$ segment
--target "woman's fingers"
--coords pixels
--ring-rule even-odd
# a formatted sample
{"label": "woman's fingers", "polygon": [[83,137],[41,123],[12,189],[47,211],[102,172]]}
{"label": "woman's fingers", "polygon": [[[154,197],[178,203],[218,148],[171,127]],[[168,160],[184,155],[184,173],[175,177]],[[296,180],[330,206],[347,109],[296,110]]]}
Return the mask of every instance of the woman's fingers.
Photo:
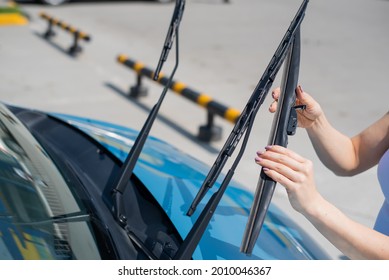
{"label": "woman's fingers", "polygon": [[294,182],[287,177],[282,174],[277,172],[277,171],[267,168],[262,169],[264,170],[265,174],[271,178],[271,179],[285,187],[286,190],[289,191],[294,187]]}
{"label": "woman's fingers", "polygon": [[[296,153],[290,150],[280,146],[270,146],[266,148],[266,152],[259,151],[255,160],[258,164],[265,168],[266,174],[276,181],[284,185],[284,187],[286,183],[289,187],[291,182],[298,183],[304,180],[304,176],[309,172],[309,162],[305,159]],[[275,176],[274,178],[271,176]],[[290,182],[286,181],[289,180]]]}
{"label": "woman's fingers", "polygon": [[272,94],[272,96],[274,100],[278,100],[278,99],[280,95],[280,87],[276,87],[278,88],[273,89]]}
{"label": "woman's fingers", "polygon": [[263,167],[265,174],[281,185],[285,187],[290,201],[293,208],[302,213],[308,211],[315,205],[314,201],[318,198],[318,194],[316,190],[313,173],[313,165],[311,161],[304,158],[298,154],[284,147],[274,145],[267,147],[264,152],[257,152],[256,162]]}
{"label": "woman's fingers", "polygon": [[267,145],[269,146],[265,147],[265,150],[273,153],[272,155],[279,158],[289,158],[297,162],[298,162],[302,163],[306,161],[306,159],[295,152],[291,150],[281,146],[277,145]]}
{"label": "woman's fingers", "polygon": [[273,101],[269,107],[269,112],[274,113],[276,112],[277,108],[278,101]]}
{"label": "woman's fingers", "polygon": [[273,113],[277,110],[278,99],[280,95],[280,88],[275,88],[272,92],[272,97],[274,100],[271,104],[269,108],[269,110],[272,114]]}

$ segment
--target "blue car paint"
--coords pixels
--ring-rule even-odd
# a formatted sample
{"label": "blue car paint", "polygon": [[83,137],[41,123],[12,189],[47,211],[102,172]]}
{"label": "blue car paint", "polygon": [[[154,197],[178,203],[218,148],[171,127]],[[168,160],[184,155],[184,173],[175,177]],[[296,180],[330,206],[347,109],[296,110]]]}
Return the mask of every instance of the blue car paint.
{"label": "blue car paint", "polygon": [[[239,251],[240,245],[253,197],[253,193],[244,188],[236,182],[232,181],[228,187],[200,243],[193,256],[194,259],[288,259],[327,259],[328,257],[308,235],[275,206],[271,205],[261,233],[251,256],[247,256]],[[140,179],[153,195],[170,218],[183,238],[187,235],[205,204],[215,190],[219,187],[221,180],[219,179],[203,200],[192,217],[186,216],[186,211],[199,189],[209,170],[208,166],[187,154],[182,152],[165,142],[153,137],[149,137],[141,154],[134,171],[135,175]],[[83,131],[101,143],[123,162],[136,138],[138,132],[132,129],[100,121],[59,114],[53,115],[69,123]]]}

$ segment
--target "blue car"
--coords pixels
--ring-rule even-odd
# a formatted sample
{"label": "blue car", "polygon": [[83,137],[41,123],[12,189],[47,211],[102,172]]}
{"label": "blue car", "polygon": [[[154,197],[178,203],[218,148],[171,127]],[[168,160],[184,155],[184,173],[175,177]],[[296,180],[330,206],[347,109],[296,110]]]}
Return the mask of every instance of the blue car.
{"label": "blue car", "polygon": [[[47,113],[0,103],[0,259],[133,259],[173,259],[214,189],[220,185],[219,181],[208,193],[193,216],[188,217],[186,213],[210,167],[169,144],[153,137],[149,137],[123,194],[123,211],[126,215],[125,227],[119,221],[115,215],[112,191],[120,169],[138,133],[132,129],[100,121],[67,115]],[[277,259],[328,259],[328,255],[300,228],[283,212],[271,205],[258,240],[251,255],[240,253],[240,245],[254,195],[236,182],[232,181],[194,252],[192,258],[200,260]]]}

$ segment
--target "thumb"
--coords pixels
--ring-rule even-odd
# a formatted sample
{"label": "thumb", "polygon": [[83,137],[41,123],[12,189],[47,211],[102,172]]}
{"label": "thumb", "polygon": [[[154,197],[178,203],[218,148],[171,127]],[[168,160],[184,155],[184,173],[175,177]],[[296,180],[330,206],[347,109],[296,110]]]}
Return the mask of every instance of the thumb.
{"label": "thumb", "polygon": [[304,104],[305,103],[310,101],[309,97],[311,97],[306,93],[304,92],[301,86],[302,85],[298,85],[298,88],[297,86],[295,93],[296,91],[296,96],[299,101]]}

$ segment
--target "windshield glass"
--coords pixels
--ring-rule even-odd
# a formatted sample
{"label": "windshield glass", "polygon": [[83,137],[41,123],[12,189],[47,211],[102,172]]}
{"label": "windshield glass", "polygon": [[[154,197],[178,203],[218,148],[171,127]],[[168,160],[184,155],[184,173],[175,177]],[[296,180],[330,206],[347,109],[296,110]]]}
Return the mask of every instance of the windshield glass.
{"label": "windshield glass", "polygon": [[[60,172],[43,149],[16,117],[2,105],[0,105],[0,259],[99,259],[100,255],[88,219],[85,208],[75,196],[69,183],[65,181]],[[75,219],[74,215],[82,218]]]}

